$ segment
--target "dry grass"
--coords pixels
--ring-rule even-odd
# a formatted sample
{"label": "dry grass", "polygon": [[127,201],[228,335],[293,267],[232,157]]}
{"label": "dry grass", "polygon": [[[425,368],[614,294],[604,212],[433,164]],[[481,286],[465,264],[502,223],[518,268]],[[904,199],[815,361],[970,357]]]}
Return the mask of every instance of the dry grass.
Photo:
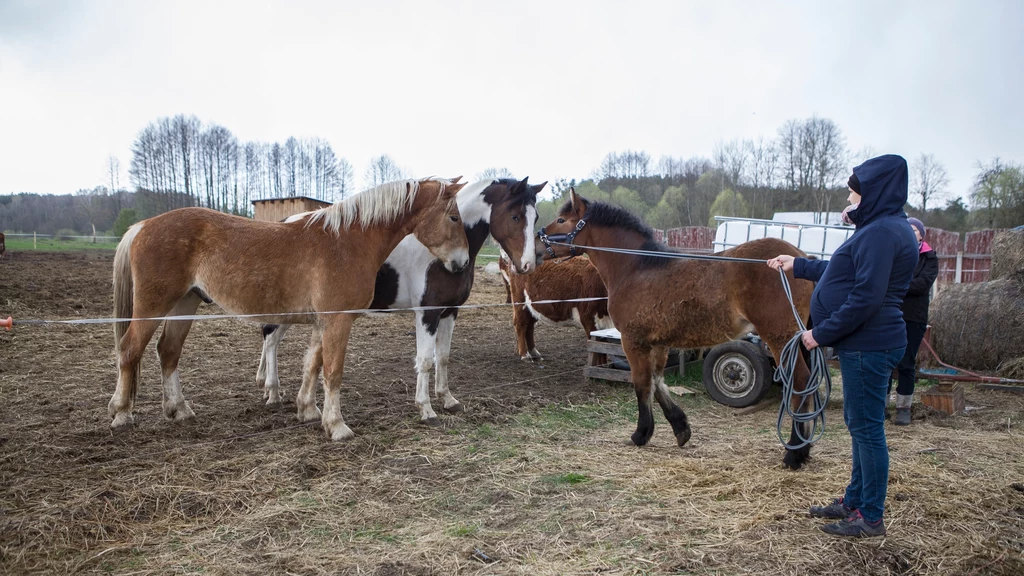
{"label": "dry grass", "polygon": [[[0,338],[0,573],[452,575],[456,574],[906,574],[1024,574],[1024,397],[967,389],[969,415],[945,418],[917,407],[913,426],[888,429],[892,460],[885,539],[851,541],[828,538],[806,514],[807,506],[838,496],[849,473],[850,442],[842,423],[839,385],[829,407],[827,434],[801,472],[783,470],[772,410],[739,417],[702,394],[681,399],[695,430],[689,445],[680,450],[661,416],[651,445],[640,450],[627,444],[637,414],[632,389],[583,381],[579,369],[584,357],[577,329],[538,327],[538,340],[549,361],[543,369],[518,361],[505,312],[483,310],[460,315],[451,385],[468,412],[444,417],[444,429],[418,426],[410,388],[411,340],[407,318],[362,319],[357,325],[342,403],[357,438],[347,443],[330,443],[317,425],[295,425],[292,403],[280,411],[262,407],[252,379],[259,342],[251,325],[197,322],[181,368],[186,392],[199,417],[181,426],[161,421],[155,361],[147,357],[136,428],[110,434],[106,412],[113,370],[109,327],[21,329]],[[22,269],[0,268],[0,286],[16,308],[38,315],[94,314],[109,306],[109,263],[55,261],[53,271],[32,276],[42,261],[30,261]],[[298,328],[282,350],[282,377],[292,392],[305,340]],[[501,284],[480,279],[476,301],[505,300]]]}
{"label": "dry grass", "polygon": [[[889,538],[869,541],[836,540],[818,531],[819,521],[805,517],[806,506],[840,494],[848,474],[849,446],[836,401],[831,404],[829,432],[806,469],[796,473],[782,469],[770,411],[737,418],[705,397],[685,400],[696,431],[689,447],[678,450],[663,421],[650,446],[640,450],[625,443],[633,425],[633,395],[624,389],[585,405],[556,404],[519,414],[504,424],[467,425],[454,420],[442,435],[411,428],[364,436],[346,445],[329,444],[315,427],[297,427],[227,442],[200,457],[178,448],[128,461],[79,465],[35,477],[4,474],[9,484],[5,501],[3,564],[13,571],[250,574],[260,572],[306,574],[657,574],[823,574],[849,572],[872,574],[1020,574],[1024,567],[1024,466],[1018,457],[1024,447],[1020,399],[997,393],[970,392],[971,416],[950,418],[919,412],[913,427],[889,429],[892,465],[887,516]],[[14,472],[12,460],[5,460],[4,472]]]}

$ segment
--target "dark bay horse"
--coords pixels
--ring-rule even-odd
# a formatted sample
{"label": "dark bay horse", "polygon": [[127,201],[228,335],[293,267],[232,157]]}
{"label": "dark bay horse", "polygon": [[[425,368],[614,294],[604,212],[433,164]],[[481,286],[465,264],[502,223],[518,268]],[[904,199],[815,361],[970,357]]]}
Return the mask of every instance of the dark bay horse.
{"label": "dark bay horse", "polygon": [[[653,231],[622,207],[583,199],[573,189],[555,221],[541,229],[541,238],[549,248],[548,257],[560,257],[581,252],[587,254],[608,289],[608,310],[615,325],[621,333],[622,345],[628,359],[639,406],[638,425],[631,438],[637,446],[646,445],[653,433],[652,398],[657,400],[682,447],[692,434],[686,415],[671,398],[662,376],[670,347],[684,349],[708,348],[755,328],[778,362],[783,348],[798,329],[778,273],[762,264],[654,257],[650,255],[631,255],[587,249],[603,247],[652,251],[669,251],[653,240]],[[718,254],[722,256],[764,260],[783,254],[803,256],[802,252],[783,240],[768,238],[749,242]],[[788,273],[794,302],[801,318],[808,318],[813,283],[795,279]],[[796,450],[788,449],[783,463],[795,469],[800,467],[811,451],[809,445]],[[805,358],[800,358],[795,369],[795,390],[804,390],[810,373]],[[790,445],[799,445],[794,424]],[[809,425],[801,424],[805,437],[810,437]]]}
{"label": "dark bay horse", "polygon": [[575,258],[547,260],[531,274],[519,274],[503,256],[498,265],[512,304],[512,322],[517,338],[517,351],[522,360],[540,362],[544,359],[536,348],[533,329],[538,321],[556,324],[574,323],[583,327],[586,339],[595,330],[615,327],[609,316],[606,299],[577,302],[536,303],[536,301],[606,298],[607,293],[597,269],[585,258]]}
{"label": "dark bay horse", "polygon": [[[463,187],[457,178],[397,181],[371,189],[313,213],[304,221],[285,223],[256,221],[200,208],[181,208],[143,221],[131,227],[116,248],[113,277],[115,316],[133,321],[115,323],[115,342],[120,376],[108,407],[114,428],[131,422],[142,354],[162,320],[152,318],[193,314],[202,300],[214,301],[231,314],[289,314],[249,318],[255,321],[308,322],[311,314],[315,314],[313,344],[323,356],[325,399],[321,425],[334,441],[354,436],[342,418],[339,395],[346,350],[354,315],[314,313],[367,308],[373,297],[376,271],[401,240],[411,233],[452,272],[465,269],[469,263],[468,244],[454,195]],[[162,367],[164,415],[172,421],[195,417],[182,395],[177,366],[192,320],[166,320],[157,347]],[[315,404],[298,406],[300,414],[319,413]]]}
{"label": "dark bay horse", "polygon": [[[377,272],[374,297],[369,309],[382,309],[418,307],[454,307],[466,303],[473,285],[475,259],[488,235],[494,238],[505,253],[510,255],[518,272],[529,275],[541,262],[542,256],[535,245],[536,197],[546,184],[531,185],[525,177],[521,182],[514,179],[484,180],[465,186],[456,197],[469,246],[470,265],[458,271],[451,271],[414,235],[401,241]],[[448,365],[453,332],[458,312],[457,308],[416,311],[417,353],[415,363],[417,374],[416,403],[420,411],[421,422],[431,425],[440,425],[429,398],[430,371],[435,371],[435,396],[443,398],[443,408],[450,412],[462,412],[463,406],[450,392],[448,384]],[[277,351],[288,325],[264,325],[264,345],[256,382],[263,386],[268,404],[280,403]],[[315,348],[307,361],[299,394],[300,404],[311,406],[320,361]],[[304,414],[300,411],[299,419],[315,418],[317,414],[311,411]],[[291,218],[301,220],[307,215],[297,215]]]}

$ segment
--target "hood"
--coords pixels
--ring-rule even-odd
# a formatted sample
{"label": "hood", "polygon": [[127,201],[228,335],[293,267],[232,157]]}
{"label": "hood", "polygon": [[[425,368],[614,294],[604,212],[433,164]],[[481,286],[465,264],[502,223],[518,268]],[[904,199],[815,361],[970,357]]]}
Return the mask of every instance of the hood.
{"label": "hood", "polygon": [[849,211],[849,218],[858,227],[864,226],[881,217],[887,216],[904,215],[904,207],[908,199],[908,168],[906,160],[898,155],[883,155],[866,161],[852,170],[861,184],[861,203]]}

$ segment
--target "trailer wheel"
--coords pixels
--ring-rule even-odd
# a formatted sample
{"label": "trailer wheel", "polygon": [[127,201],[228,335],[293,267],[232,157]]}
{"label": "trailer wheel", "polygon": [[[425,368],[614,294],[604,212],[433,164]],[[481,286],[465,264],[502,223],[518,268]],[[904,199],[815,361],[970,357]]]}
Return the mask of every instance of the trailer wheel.
{"label": "trailer wheel", "polygon": [[709,394],[718,402],[727,406],[739,408],[750,406],[760,401],[768,391],[772,378],[772,372],[770,360],[761,347],[748,341],[736,340],[716,346],[705,356],[703,363],[703,383]]}

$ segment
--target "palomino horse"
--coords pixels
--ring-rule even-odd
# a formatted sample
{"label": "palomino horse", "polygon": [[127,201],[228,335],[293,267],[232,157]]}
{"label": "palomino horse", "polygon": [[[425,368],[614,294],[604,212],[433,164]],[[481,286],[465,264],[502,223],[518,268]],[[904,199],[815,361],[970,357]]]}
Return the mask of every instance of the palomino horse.
{"label": "palomino horse", "polygon": [[[587,338],[595,330],[614,327],[608,313],[605,287],[597,270],[586,258],[574,258],[545,261],[535,272],[527,275],[520,274],[513,270],[504,254],[498,265],[512,304],[512,322],[517,338],[517,351],[522,360],[541,362],[543,358],[536,348],[534,337],[534,329],[538,320],[555,324],[574,323],[583,327]],[[602,298],[598,300],[572,302],[538,303],[534,301],[583,299]]]}
{"label": "palomino horse", "polygon": [[[456,198],[469,244],[470,265],[454,272],[448,269],[413,235],[402,240],[377,272],[375,291],[371,309],[460,306],[467,301],[474,279],[474,261],[489,233],[514,260],[516,269],[525,274],[529,273],[543,260],[535,245],[536,197],[546,183],[531,186],[525,177],[521,182],[513,179],[485,180],[468,185],[460,191]],[[417,354],[416,358],[417,382],[416,403],[420,410],[421,422],[431,425],[440,424],[431,404],[429,393],[430,371],[435,368],[435,395],[444,398],[444,410],[461,413],[463,406],[449,391],[447,373],[452,336],[458,308],[416,310]],[[267,404],[280,403],[277,350],[288,324],[263,326],[264,344],[256,381],[263,386]],[[299,397],[308,396],[311,400],[320,366],[320,356],[315,352],[307,356]],[[290,218],[302,220],[307,215],[301,214]]]}
{"label": "palomino horse", "polygon": [[[454,180],[393,181],[317,211],[305,221],[289,223],[261,222],[200,208],[181,208],[133,225],[117,247],[114,265],[115,316],[134,320],[115,324],[119,371],[117,386],[108,407],[114,428],[131,422],[142,354],[164,315],[193,315],[202,300],[214,301],[231,314],[277,314],[250,318],[256,321],[308,322],[309,314],[365,308],[373,299],[375,274],[390,253],[406,235],[413,234],[452,271],[463,270],[469,263],[468,244],[454,196],[464,185]],[[321,425],[334,441],[353,437],[340,412],[340,388],[347,344],[355,314],[316,314],[312,342],[323,355],[325,399]],[[163,410],[166,417],[177,421],[195,416],[183,398],[177,368],[182,346],[191,325],[191,320],[166,320],[157,346],[163,375]],[[312,399],[300,398],[299,413],[303,421],[321,415]]]}
{"label": "palomino horse", "polygon": [[[751,324],[773,353],[777,362],[784,347],[798,329],[778,273],[764,265],[736,262],[664,258],[651,255],[634,255],[587,249],[598,247],[650,251],[669,251],[653,240],[653,231],[624,209],[608,204],[587,201],[573,191],[554,222],[541,229],[540,236],[548,247],[550,258],[585,252],[599,272],[608,291],[608,308],[615,326],[619,329],[639,404],[638,425],[631,438],[638,447],[647,443],[653,434],[652,397],[658,401],[681,447],[692,436],[686,415],[671,399],[663,375],[669,348],[691,349],[711,347],[750,330]],[[752,241],[722,252],[719,256],[764,260],[783,254],[803,256],[802,252],[783,240],[769,238]],[[808,318],[813,283],[789,276],[793,299],[801,318]],[[784,464],[798,469],[809,455],[810,445],[794,450],[787,448]],[[803,390],[810,374],[805,359],[800,357],[795,370],[795,390]],[[799,445],[795,424],[789,445]],[[809,425],[802,424],[805,439],[810,437]]]}

